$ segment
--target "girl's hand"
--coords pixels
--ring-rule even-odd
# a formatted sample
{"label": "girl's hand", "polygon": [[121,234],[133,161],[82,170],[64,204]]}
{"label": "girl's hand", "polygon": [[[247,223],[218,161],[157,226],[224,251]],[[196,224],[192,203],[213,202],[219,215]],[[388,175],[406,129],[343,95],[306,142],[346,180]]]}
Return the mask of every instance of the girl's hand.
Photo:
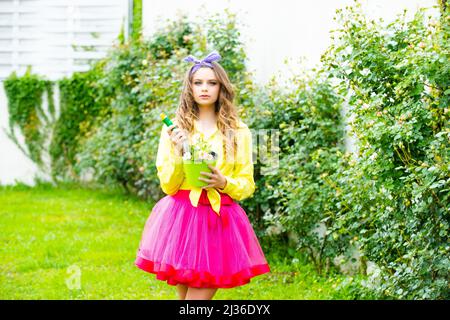
{"label": "girl's hand", "polygon": [[188,139],[186,134],[184,130],[178,128],[177,129],[175,123],[167,128],[167,131],[169,135],[170,139],[172,143],[175,148],[177,155],[182,155],[183,142]]}
{"label": "girl's hand", "polygon": [[209,177],[209,179],[201,177],[198,178],[198,179],[207,183],[208,183],[208,185],[201,188],[203,189],[216,187],[220,189],[222,189],[226,187],[227,181],[225,177],[220,171],[219,169],[209,164],[208,167],[211,169],[212,173],[206,172],[200,172],[201,175],[204,175]]}

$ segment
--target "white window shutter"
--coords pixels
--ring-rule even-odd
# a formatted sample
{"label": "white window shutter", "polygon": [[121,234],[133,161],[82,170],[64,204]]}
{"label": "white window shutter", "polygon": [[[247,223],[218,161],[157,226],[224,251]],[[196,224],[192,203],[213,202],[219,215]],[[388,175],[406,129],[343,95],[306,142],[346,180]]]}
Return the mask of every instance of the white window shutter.
{"label": "white window shutter", "polygon": [[101,59],[112,46],[120,33],[122,25],[125,31],[125,37],[128,33],[129,0],[4,0],[0,0],[0,80],[6,78],[12,71],[16,71],[20,76],[24,73],[28,65],[32,66],[32,71],[53,80],[68,76],[77,71],[84,71],[89,69],[88,60],[93,59]]}

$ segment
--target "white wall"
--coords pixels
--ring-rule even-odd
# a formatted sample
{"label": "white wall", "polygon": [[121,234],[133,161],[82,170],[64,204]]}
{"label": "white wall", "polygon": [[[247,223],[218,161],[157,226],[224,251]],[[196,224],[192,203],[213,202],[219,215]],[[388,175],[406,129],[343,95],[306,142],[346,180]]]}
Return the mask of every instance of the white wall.
{"label": "white wall", "polygon": [[[262,84],[267,82],[273,75],[280,73],[283,80],[289,77],[290,70],[296,70],[298,60],[304,58],[307,65],[312,66],[319,62],[321,55],[330,43],[329,31],[336,27],[333,18],[336,9],[353,4],[353,0],[252,0],[237,0],[217,1],[195,0],[186,1],[182,0],[143,0],[143,18],[144,34],[149,37],[162,22],[167,19],[174,19],[178,13],[185,13],[194,21],[200,21],[209,15],[228,8],[237,13],[238,20],[244,24],[241,32],[248,55],[248,67],[254,73],[256,81]],[[431,6],[437,4],[436,0],[362,0],[363,8],[368,15],[375,18],[382,17],[386,20],[392,19],[406,8],[413,12],[418,7]],[[291,67],[286,67],[283,63],[287,58],[292,63]]]}

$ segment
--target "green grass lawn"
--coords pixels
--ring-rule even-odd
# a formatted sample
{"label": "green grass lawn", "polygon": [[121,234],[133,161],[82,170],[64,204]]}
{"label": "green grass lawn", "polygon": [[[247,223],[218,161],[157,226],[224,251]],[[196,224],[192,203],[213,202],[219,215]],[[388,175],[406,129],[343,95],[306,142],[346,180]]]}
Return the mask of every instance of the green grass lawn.
{"label": "green grass lawn", "polygon": [[[177,299],[176,288],[156,279],[154,275],[139,269],[133,264],[145,222],[154,204],[124,195],[116,190],[105,190],[67,185],[56,188],[44,184],[33,188],[21,185],[0,187],[0,299]],[[281,259],[280,255],[272,254],[271,248],[263,248],[273,272],[253,278],[249,284],[231,289],[220,289],[213,299],[351,299],[351,294],[345,289],[339,289],[342,282],[347,282],[348,278],[340,274],[329,278],[318,276],[309,264],[303,263],[292,264],[292,259]]]}

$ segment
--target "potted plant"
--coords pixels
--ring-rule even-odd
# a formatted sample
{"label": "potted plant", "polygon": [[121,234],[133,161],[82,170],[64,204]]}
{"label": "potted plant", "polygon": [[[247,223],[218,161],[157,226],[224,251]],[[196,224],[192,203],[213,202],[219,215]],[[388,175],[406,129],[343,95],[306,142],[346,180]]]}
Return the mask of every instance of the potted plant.
{"label": "potted plant", "polygon": [[210,164],[215,166],[217,162],[217,153],[213,151],[210,144],[204,139],[202,134],[197,133],[193,135],[191,142],[191,152],[186,152],[183,156],[183,166],[185,174],[187,180],[190,185],[198,187],[202,187],[207,185],[207,183],[198,179],[200,177],[206,178],[206,176],[200,174],[200,172],[211,172],[208,166]]}

